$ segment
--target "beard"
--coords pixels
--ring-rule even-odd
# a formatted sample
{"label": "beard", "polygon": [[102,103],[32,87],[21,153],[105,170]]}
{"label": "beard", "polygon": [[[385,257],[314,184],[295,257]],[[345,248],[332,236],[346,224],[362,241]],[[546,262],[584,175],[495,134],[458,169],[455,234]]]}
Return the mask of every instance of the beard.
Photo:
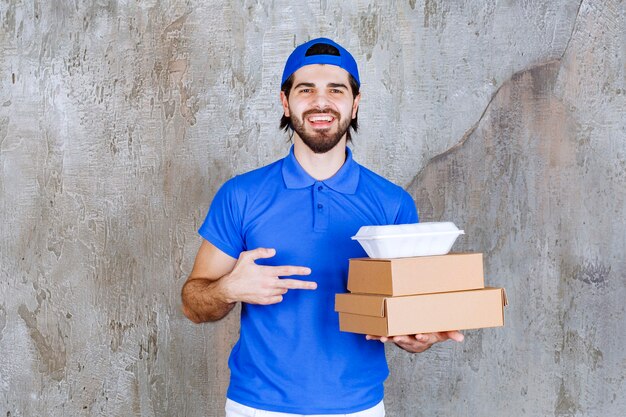
{"label": "beard", "polygon": [[[292,114],[290,117],[291,124],[294,130],[302,140],[306,146],[310,148],[314,153],[319,154],[326,153],[335,147],[341,140],[347,132],[350,127],[351,119],[342,120],[341,115],[337,112],[333,110],[320,111],[318,110],[308,110],[302,114],[302,118],[299,119]],[[304,120],[311,114],[322,114],[330,114],[337,120],[338,124],[336,132],[332,132],[332,128],[310,132],[306,131]]]}

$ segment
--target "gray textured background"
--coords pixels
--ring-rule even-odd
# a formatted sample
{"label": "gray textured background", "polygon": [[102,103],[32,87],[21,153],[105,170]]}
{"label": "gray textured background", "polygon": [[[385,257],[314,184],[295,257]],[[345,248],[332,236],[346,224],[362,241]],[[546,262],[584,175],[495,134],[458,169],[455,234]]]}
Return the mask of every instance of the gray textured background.
{"label": "gray textured background", "polygon": [[484,251],[488,284],[506,287],[510,301],[505,328],[467,331],[465,344],[444,344],[418,356],[388,347],[392,373],[386,385],[388,416],[623,416],[626,409],[626,232],[626,3],[617,0],[499,1],[222,1],[1,1],[0,12],[0,416],[220,416],[228,379],[227,355],[238,333],[236,312],[220,323],[195,326],[181,315],[179,293],[201,239],[195,233],[219,184],[233,175],[283,157],[289,146],[277,127],[281,112],[277,91],[283,63],[294,46],[319,35],[332,36],[355,54],[362,74],[361,130],[353,147],[356,159],[412,192],[423,220],[452,220],[467,231],[454,249]]}

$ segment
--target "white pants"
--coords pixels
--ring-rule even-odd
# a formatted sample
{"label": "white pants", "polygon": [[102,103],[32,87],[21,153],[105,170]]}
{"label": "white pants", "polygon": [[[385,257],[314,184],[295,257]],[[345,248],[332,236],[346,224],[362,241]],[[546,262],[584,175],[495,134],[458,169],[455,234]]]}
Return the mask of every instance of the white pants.
{"label": "white pants", "polygon": [[[284,413],[261,410],[246,406],[231,400],[227,399],[225,408],[226,412],[226,417],[306,417],[305,415]],[[382,401],[375,406],[369,409],[354,413],[346,414],[341,414],[307,415],[310,417],[385,417],[385,411],[383,402]]]}

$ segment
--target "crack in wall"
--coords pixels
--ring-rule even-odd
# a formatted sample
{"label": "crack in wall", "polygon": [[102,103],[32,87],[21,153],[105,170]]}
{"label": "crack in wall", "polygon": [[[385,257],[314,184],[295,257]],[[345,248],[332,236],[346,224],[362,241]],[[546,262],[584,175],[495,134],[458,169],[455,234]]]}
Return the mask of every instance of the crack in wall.
{"label": "crack in wall", "polygon": [[519,71],[511,75],[506,81],[502,83],[492,95],[489,101],[483,110],[477,121],[465,132],[459,141],[449,148],[429,159],[422,169],[421,168],[404,189],[407,190],[414,186],[421,175],[431,164],[440,160],[453,153],[464,146],[467,141],[473,134],[480,125],[482,121],[490,109],[493,102],[499,94],[503,87],[507,85],[523,74],[534,70],[541,67],[548,66],[560,61],[560,59],[556,59],[540,63]]}
{"label": "crack in wall", "polygon": [[560,61],[564,57],[569,47],[570,42],[576,30],[578,19],[584,0],[581,0],[578,7],[572,26],[572,28],[571,32],[564,49],[559,59]]}
{"label": "crack in wall", "polygon": [[575,33],[579,16],[584,0],[580,0],[572,26],[572,30],[562,53],[559,58],[536,64],[521,70],[514,73],[498,87],[491,97],[477,120],[463,135],[459,141],[449,148],[429,159],[427,163],[423,167],[411,180],[405,188],[407,190],[414,186],[417,180],[421,175],[432,163],[436,162],[459,149],[463,146],[476,130],[481,123],[491,106],[494,100],[498,95],[502,88],[523,73],[532,71],[537,68],[550,65],[556,62],[560,64],[568,49],[571,41]]}

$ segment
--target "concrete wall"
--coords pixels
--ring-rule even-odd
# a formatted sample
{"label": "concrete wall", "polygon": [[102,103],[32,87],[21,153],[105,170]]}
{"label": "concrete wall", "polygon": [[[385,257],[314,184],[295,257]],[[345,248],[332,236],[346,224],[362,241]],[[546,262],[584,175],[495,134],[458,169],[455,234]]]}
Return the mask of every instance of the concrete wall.
{"label": "concrete wall", "polygon": [[284,61],[294,45],[320,35],[336,38],[356,55],[362,75],[361,133],[355,137],[354,152],[357,160],[410,190],[424,220],[453,220],[467,231],[455,249],[484,251],[488,284],[506,287],[510,301],[505,328],[466,332],[466,343],[441,345],[419,356],[388,347],[392,374],[386,386],[388,416],[622,416],[626,407],[625,299],[626,272],[626,6],[622,0],[494,1],[222,1],[6,1],[0,5],[0,416],[220,416],[228,379],[227,355],[238,334],[237,312],[217,324],[194,326],[181,315],[179,293],[201,239],[195,233],[218,186],[230,176],[283,157],[289,145],[277,128],[280,113],[278,86]]}

